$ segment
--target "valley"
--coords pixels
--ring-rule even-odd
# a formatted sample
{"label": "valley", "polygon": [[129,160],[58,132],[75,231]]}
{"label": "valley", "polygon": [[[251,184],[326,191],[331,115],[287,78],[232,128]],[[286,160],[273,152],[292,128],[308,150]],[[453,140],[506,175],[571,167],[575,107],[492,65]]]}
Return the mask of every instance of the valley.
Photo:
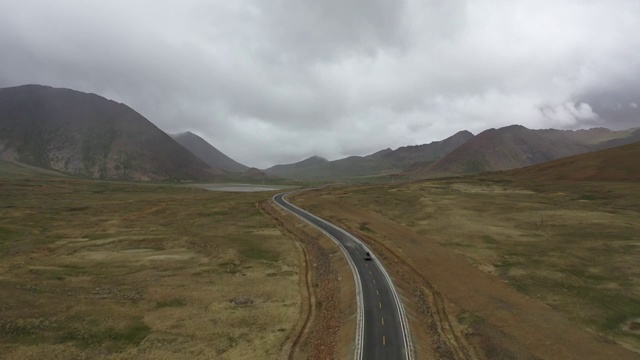
{"label": "valley", "polygon": [[298,331],[296,326],[301,308],[300,251],[255,205],[266,197],[263,193],[236,193],[216,192],[182,186],[99,182],[57,176],[3,163],[0,176],[0,286],[3,295],[0,299],[0,359],[73,359],[90,358],[135,359],[143,358],[192,359],[285,358]]}
{"label": "valley", "polygon": [[640,360],[640,39],[640,0],[496,1],[9,1],[0,3],[0,360]]}
{"label": "valley", "polygon": [[[214,184],[188,185],[111,182],[79,179],[32,167],[0,162],[1,231],[0,254],[0,285],[3,290],[2,353],[12,359],[66,359],[101,355],[116,359],[159,357],[168,359],[215,358],[350,358],[353,353],[355,292],[348,267],[337,246],[312,227],[274,208],[267,199],[290,186],[254,184]],[[515,170],[451,178],[354,186],[332,185],[291,195],[293,203],[344,228],[364,241],[389,272],[406,308],[417,359],[447,358],[474,359],[640,359],[640,285],[635,253],[640,242],[640,191],[634,167],[638,143]]]}
{"label": "valley", "polygon": [[[329,161],[319,156],[262,170],[241,164],[190,131],[169,136],[128,106],[92,94],[34,85],[0,89],[0,286],[4,295],[0,301],[0,359],[156,358],[169,359],[328,359],[385,356],[425,359],[640,359],[640,272],[636,256],[640,239],[640,167],[640,129],[531,130],[517,124],[474,134],[462,130],[443,140]],[[308,224],[271,201],[276,193],[308,188],[288,196],[292,203],[310,212]],[[329,240],[317,226],[315,214],[355,235],[360,240]],[[395,321],[394,309],[383,304],[406,310],[408,322]],[[379,261],[383,267],[365,265],[357,271],[350,265],[359,261]],[[336,242],[354,250],[347,261]],[[402,324],[402,336],[394,336],[393,323]]]}

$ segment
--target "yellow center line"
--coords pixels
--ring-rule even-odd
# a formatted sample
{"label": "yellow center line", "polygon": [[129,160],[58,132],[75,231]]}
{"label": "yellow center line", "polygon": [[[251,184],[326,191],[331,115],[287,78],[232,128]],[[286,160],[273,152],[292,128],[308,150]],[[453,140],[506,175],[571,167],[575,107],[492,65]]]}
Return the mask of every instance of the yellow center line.
{"label": "yellow center line", "polygon": [[386,336],[383,336],[382,341],[383,339],[383,345],[386,345]]}

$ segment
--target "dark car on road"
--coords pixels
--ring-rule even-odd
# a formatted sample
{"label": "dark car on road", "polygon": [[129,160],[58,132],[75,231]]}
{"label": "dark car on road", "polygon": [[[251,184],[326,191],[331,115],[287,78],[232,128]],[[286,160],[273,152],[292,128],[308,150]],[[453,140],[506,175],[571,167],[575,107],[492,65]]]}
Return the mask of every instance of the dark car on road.
{"label": "dark car on road", "polygon": [[366,261],[368,261],[372,260],[372,257],[369,252],[365,252],[363,255],[363,259]]}

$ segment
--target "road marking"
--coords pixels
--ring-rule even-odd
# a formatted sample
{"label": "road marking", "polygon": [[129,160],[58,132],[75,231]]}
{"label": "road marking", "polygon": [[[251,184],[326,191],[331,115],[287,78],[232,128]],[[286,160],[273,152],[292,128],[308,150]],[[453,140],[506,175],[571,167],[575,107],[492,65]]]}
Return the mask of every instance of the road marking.
{"label": "road marking", "polygon": [[380,302],[379,303],[379,308],[382,308],[382,306]]}
{"label": "road marking", "polygon": [[[347,250],[352,245],[343,243],[344,239],[353,241],[361,246],[365,246],[360,240],[344,230],[288,202],[284,197],[301,190],[276,195],[272,199],[277,205],[290,212],[302,220],[310,224],[326,235],[340,246],[351,267],[356,285],[356,292],[358,300],[358,314],[356,327],[355,352],[355,359],[363,360],[363,353],[364,332],[363,325],[364,309],[362,288],[358,270],[355,265]],[[402,343],[404,344],[406,360],[414,360],[415,356],[413,344],[411,340],[407,322],[406,312],[400,299],[387,272],[384,268],[379,268],[382,274],[390,286],[390,290],[399,313],[402,332]],[[337,231],[338,237],[332,235],[334,231]],[[386,344],[386,338],[383,336],[383,344]],[[368,263],[365,263],[368,268]],[[381,309],[381,303],[379,305]]]}
{"label": "road marking", "polygon": [[376,294],[379,295],[379,292],[376,288]]}
{"label": "road marking", "polygon": [[371,276],[372,274],[371,270],[370,269],[369,272]]}
{"label": "road marking", "polygon": [[373,281],[374,285],[376,282],[374,278]]}
{"label": "road marking", "polygon": [[384,319],[385,318],[381,317],[381,324],[384,325]]}
{"label": "road marking", "polygon": [[386,336],[383,336],[383,340],[382,338],[383,342],[383,345],[386,345]]}

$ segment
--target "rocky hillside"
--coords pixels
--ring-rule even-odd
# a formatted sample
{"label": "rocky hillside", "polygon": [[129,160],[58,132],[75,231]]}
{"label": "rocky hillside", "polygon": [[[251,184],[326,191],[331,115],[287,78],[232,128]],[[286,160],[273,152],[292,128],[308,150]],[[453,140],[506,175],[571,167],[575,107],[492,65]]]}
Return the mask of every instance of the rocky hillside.
{"label": "rocky hillside", "polygon": [[221,170],[213,168],[198,158],[138,113],[125,105],[98,96],[67,89],[54,88],[36,85],[28,85],[17,87],[0,89],[0,159],[19,162],[34,166],[92,178],[146,181],[151,180],[210,180],[225,173]]}
{"label": "rocky hillside", "polygon": [[171,134],[172,138],[212,167],[225,170],[231,172],[243,172],[249,169],[249,167],[235,161],[217,149],[209,143],[197,135],[190,132],[183,132],[185,133]]}
{"label": "rocky hillside", "polygon": [[532,179],[556,181],[561,180],[618,181],[640,181],[640,142],[634,143],[599,151],[564,158],[546,163],[509,171],[501,176],[518,177]]}
{"label": "rocky hillside", "polygon": [[625,131],[614,131],[602,128],[586,130],[571,131],[550,129],[542,130],[531,130],[519,125],[514,125],[503,128],[485,130],[435,163],[412,168],[412,173],[424,176],[438,176],[468,174],[491,171],[513,169],[546,162],[569,156],[585,153],[628,143],[633,142],[640,133],[639,129],[633,129]]}
{"label": "rocky hillside", "polygon": [[461,131],[446,139],[441,141],[435,141],[427,144],[412,146],[401,147],[393,151],[387,153],[380,157],[381,160],[392,164],[396,164],[398,168],[405,168],[417,163],[427,163],[434,162],[440,159],[473,138],[474,136],[470,131]]}

